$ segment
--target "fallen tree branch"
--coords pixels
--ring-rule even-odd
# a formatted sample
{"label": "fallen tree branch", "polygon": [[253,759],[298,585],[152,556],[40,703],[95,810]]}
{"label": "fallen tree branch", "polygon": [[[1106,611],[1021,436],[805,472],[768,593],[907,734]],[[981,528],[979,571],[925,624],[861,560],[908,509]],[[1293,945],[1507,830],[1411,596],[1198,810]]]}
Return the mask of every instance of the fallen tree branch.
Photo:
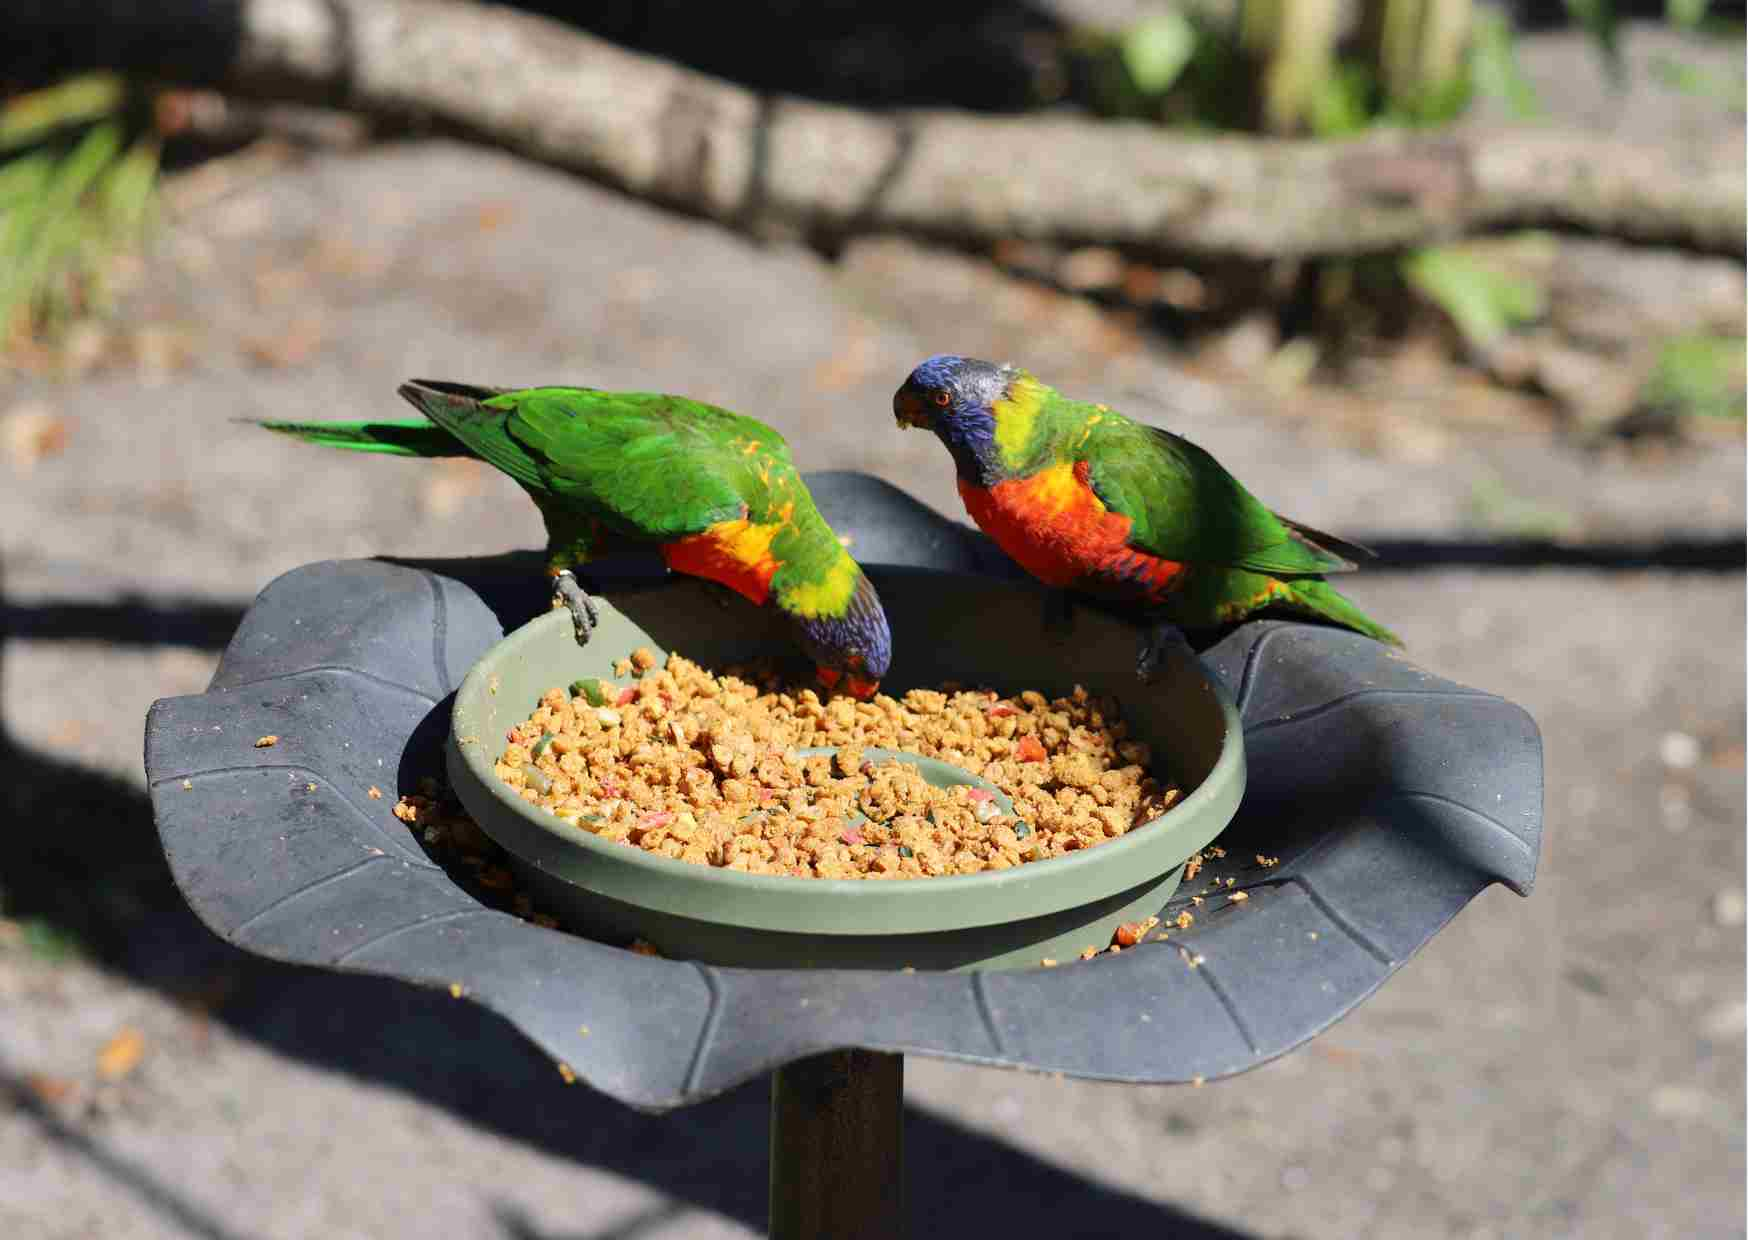
{"label": "fallen tree branch", "polygon": [[1739,126],[1687,145],[1644,143],[1587,133],[1513,126],[1461,127],[1433,133],[1381,132],[1346,142],[1191,136],[1148,125],[1033,115],[1002,117],[950,112],[878,113],[762,95],[524,13],[455,0],[235,0],[237,23],[224,85],[245,94],[297,97],[381,113],[427,117],[639,195],[742,228],[830,238],[891,230],[975,243],[1011,238],[1100,243],[1186,256],[1300,257],[1385,251],[1506,227],[1553,226],[1738,255],[1744,252],[1744,159]]}

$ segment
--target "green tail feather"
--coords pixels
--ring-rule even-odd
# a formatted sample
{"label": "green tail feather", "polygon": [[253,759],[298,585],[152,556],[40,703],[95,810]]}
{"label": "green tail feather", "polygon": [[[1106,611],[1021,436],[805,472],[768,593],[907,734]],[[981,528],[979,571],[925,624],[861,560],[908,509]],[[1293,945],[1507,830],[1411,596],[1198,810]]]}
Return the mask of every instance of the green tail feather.
{"label": "green tail feather", "polygon": [[1326,582],[1315,578],[1305,578],[1287,581],[1291,598],[1290,606],[1318,617],[1391,645],[1400,646],[1404,644],[1396,634],[1375,622]]}
{"label": "green tail feather", "polygon": [[316,444],[346,450],[412,457],[452,457],[473,455],[465,444],[439,426],[425,419],[408,420],[341,422],[256,422],[263,428]]}

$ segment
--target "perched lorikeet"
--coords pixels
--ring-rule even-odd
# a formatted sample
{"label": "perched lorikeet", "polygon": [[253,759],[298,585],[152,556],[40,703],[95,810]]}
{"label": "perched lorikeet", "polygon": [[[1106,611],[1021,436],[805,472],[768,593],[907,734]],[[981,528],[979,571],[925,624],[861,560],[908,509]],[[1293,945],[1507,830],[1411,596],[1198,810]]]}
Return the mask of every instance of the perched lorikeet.
{"label": "perched lorikeet", "polygon": [[1047,585],[1138,604],[1152,627],[1137,670],[1148,679],[1167,645],[1184,641],[1180,627],[1206,627],[1236,621],[1266,606],[1284,607],[1399,646],[1398,637],[1370,619],[1324,580],[1324,574],[1354,569],[1352,559],[1372,553],[1272,513],[1207,453],[1179,436],[1134,421],[1102,405],[1071,400],[1019,368],[945,354],[919,364],[893,398],[899,424],[933,430],[954,457],[959,492],[972,519],[1017,563]]}
{"label": "perched lorikeet", "polygon": [[626,543],[653,545],[672,570],[715,581],[790,618],[798,644],[817,664],[821,681],[864,699],[873,695],[890,662],[890,630],[876,591],[817,509],[779,433],[753,419],[679,396],[560,387],[513,390],[422,380],[403,384],[398,391],[427,418],[360,422],[264,422],[266,428],[330,447],[403,456],[480,458],[509,475],[530,495],[546,520],[548,570],[584,644],[596,621],[595,609],[570,570]]}

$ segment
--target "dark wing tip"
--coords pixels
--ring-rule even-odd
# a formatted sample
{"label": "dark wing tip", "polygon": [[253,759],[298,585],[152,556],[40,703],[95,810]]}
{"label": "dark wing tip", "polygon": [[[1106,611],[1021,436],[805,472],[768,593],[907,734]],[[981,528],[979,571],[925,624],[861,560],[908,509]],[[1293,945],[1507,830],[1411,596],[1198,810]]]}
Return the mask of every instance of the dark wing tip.
{"label": "dark wing tip", "polygon": [[404,381],[397,389],[398,394],[416,405],[420,404],[420,399],[439,396],[475,401],[482,401],[518,389],[441,380],[415,379]]}
{"label": "dark wing tip", "polygon": [[1363,545],[1331,535],[1288,518],[1275,514],[1293,538],[1331,561],[1327,571],[1352,571],[1357,569],[1359,561],[1377,559],[1377,553]]}

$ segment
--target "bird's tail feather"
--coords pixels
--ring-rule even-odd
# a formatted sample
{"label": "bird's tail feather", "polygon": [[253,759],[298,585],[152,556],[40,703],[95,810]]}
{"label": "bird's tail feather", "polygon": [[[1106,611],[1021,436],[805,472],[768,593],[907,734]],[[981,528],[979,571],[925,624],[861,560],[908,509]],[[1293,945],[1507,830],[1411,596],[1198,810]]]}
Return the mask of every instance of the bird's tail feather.
{"label": "bird's tail feather", "polygon": [[423,418],[402,420],[307,422],[261,421],[253,423],[266,429],[316,444],[345,450],[413,457],[473,456],[465,444],[433,422]]}
{"label": "bird's tail feather", "polygon": [[1287,583],[1290,605],[1296,609],[1394,646],[1403,646],[1402,640],[1390,630],[1372,620],[1328,583],[1317,579],[1297,579]]}

